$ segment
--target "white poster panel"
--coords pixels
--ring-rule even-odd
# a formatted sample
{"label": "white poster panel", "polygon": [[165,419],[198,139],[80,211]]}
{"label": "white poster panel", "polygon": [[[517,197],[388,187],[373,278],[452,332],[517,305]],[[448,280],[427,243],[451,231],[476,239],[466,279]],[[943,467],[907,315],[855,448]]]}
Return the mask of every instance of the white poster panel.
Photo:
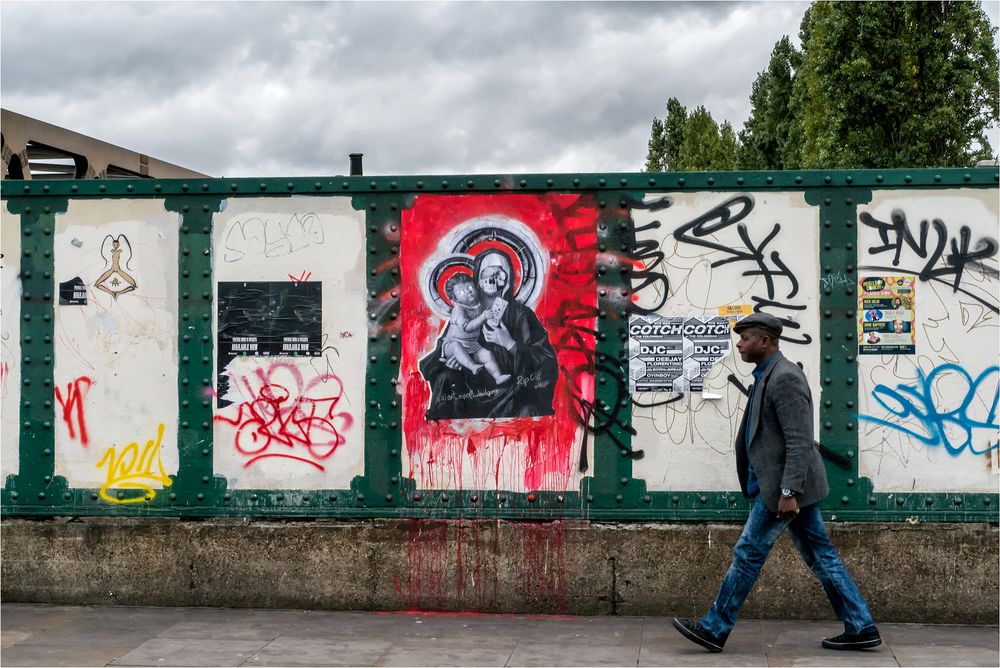
{"label": "white poster panel", "polygon": [[917,295],[913,321],[915,348],[914,354],[867,354],[859,356],[860,470],[880,492],[995,492],[998,484],[998,393],[1000,346],[1000,283],[998,279],[998,206],[996,189],[958,189],[941,191],[876,191],[871,204],[859,208],[859,277],[892,275],[911,281]]}
{"label": "white poster panel", "polygon": [[315,489],[348,487],[353,477],[363,474],[364,432],[363,428],[367,338],[364,212],[354,211],[349,197],[294,197],[286,198],[232,198],[214,219],[213,246],[215,287],[216,377],[214,396],[214,465],[216,473],[225,476],[231,489]]}
{"label": "white poster panel", "polygon": [[[644,209],[633,209],[639,244],[653,242],[663,257],[658,265],[653,250],[646,250],[645,270],[666,277],[639,290],[637,305],[665,316],[737,318],[757,310],[780,317],[785,325],[781,349],[788,358],[802,365],[812,389],[816,416],[820,399],[819,366],[820,337],[819,332],[818,209],[805,203],[803,193],[683,193],[648,196]],[[675,392],[641,392],[633,395],[633,449],[644,451],[644,458],[633,462],[633,475],[646,480],[650,491],[739,490],[733,447],[745,403],[744,393],[752,381],[752,365],[740,361],[734,346],[703,377],[703,391]]]}
{"label": "white poster panel", "polygon": [[0,216],[0,292],[3,301],[0,307],[0,424],[2,444],[0,448],[0,485],[11,475],[18,473],[19,451],[20,325],[20,302],[21,298],[20,265],[20,216],[9,214],[4,206]]}
{"label": "white poster panel", "polygon": [[105,502],[141,502],[144,496],[123,490],[145,490],[150,497],[171,483],[168,476],[176,473],[178,465],[177,438],[178,214],[166,211],[161,200],[72,200],[66,213],[56,217],[54,244],[56,299],[54,324],[55,440],[55,470],[74,487],[98,487]]}

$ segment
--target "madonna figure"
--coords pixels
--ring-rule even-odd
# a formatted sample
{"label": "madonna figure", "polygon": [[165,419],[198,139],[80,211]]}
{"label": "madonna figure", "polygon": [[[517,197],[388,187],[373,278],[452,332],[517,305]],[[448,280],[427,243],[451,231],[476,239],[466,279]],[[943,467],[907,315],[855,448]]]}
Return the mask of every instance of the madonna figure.
{"label": "madonna figure", "polygon": [[505,253],[491,248],[476,256],[473,266],[472,286],[467,281],[455,287],[453,315],[437,342],[434,350],[419,362],[420,373],[430,383],[432,394],[426,416],[429,420],[530,417],[553,415],[552,405],[558,371],[556,356],[545,329],[532,309],[515,299],[511,261]]}

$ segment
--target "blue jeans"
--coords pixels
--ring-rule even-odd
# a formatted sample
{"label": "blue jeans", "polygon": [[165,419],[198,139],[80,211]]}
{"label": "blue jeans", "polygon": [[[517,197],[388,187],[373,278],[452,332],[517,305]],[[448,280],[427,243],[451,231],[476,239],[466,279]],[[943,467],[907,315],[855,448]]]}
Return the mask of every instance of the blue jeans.
{"label": "blue jeans", "polygon": [[734,627],[738,613],[760,573],[774,543],[784,530],[788,527],[793,542],[807,564],[820,582],[838,618],[845,623],[845,633],[856,634],[875,626],[871,614],[858,588],[842,563],[826,532],[818,504],[802,508],[794,519],[778,519],[758,497],[754,499],[750,514],[733,552],[733,561],[723,580],[716,598],[707,614],[700,620],[704,629],[715,636],[725,637]]}

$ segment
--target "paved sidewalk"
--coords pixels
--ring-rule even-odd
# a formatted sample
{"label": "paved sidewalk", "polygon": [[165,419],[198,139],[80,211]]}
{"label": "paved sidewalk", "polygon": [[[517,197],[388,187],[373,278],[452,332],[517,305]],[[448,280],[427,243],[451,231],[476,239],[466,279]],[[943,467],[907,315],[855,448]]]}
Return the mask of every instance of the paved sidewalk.
{"label": "paved sidewalk", "polygon": [[738,625],[722,654],[711,654],[679,636],[667,618],[535,616],[222,609],[210,608],[90,607],[8,604],[0,605],[1,665],[7,666],[605,666],[1000,666],[1000,637],[997,626],[957,626],[880,623],[884,646],[865,652],[838,652],[821,649],[820,640],[843,630],[837,622],[745,620]]}

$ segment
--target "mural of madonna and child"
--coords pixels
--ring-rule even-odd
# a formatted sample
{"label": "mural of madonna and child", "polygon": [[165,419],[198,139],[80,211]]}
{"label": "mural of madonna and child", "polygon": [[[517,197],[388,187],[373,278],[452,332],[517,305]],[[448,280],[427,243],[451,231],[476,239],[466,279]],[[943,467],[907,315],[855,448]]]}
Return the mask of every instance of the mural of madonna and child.
{"label": "mural of madonna and child", "polygon": [[431,387],[431,399],[425,416],[429,420],[530,417],[553,415],[553,398],[558,374],[557,360],[547,332],[532,308],[542,291],[544,253],[533,233],[513,219],[493,216],[469,221],[447,239],[440,254],[430,258],[421,273],[424,295],[432,309],[447,320],[432,352],[419,361],[419,371]]}

